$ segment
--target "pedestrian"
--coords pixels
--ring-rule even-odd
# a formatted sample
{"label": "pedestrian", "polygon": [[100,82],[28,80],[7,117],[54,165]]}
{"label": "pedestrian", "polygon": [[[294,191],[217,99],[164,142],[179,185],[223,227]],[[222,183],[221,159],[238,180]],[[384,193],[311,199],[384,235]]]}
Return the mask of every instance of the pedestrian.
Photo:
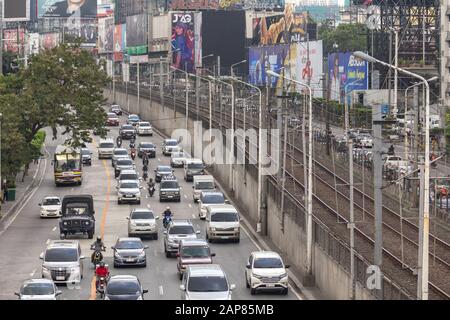
{"label": "pedestrian", "polygon": [[5,185],[4,190],[3,199],[4,203],[6,201],[8,201],[8,189],[6,185]]}

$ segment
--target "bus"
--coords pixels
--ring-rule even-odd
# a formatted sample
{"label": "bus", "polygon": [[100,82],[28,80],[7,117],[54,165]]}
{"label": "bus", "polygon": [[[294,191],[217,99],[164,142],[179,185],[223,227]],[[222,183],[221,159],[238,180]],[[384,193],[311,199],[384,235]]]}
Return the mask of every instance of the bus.
{"label": "bus", "polygon": [[73,184],[82,185],[82,162],[81,149],[73,148],[69,146],[59,145],[56,149],[53,162],[55,183],[57,187],[58,186],[64,184]]}

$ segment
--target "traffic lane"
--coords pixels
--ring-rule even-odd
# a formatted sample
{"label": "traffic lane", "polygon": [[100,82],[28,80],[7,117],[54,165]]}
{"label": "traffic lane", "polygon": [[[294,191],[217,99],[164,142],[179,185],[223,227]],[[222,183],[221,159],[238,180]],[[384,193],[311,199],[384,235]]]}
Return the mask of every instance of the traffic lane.
{"label": "traffic lane", "polygon": [[[57,145],[63,142],[61,137],[53,141],[46,141],[46,148],[50,156],[47,153],[47,163],[42,181],[31,198],[22,207],[16,218],[0,236],[0,269],[3,275],[0,279],[0,286],[2,290],[0,298],[9,299],[15,299],[14,292],[18,290],[24,281],[28,279],[41,277],[41,268],[42,262],[39,258],[40,253],[44,251],[48,242],[59,237],[58,219],[41,219],[39,215],[39,204],[45,196],[56,195],[61,197],[67,194],[73,194],[72,187],[66,187],[56,188],[54,183],[53,168],[51,164],[53,153]],[[47,130],[47,136],[50,136],[50,130]],[[40,173],[37,178],[40,179]]]}

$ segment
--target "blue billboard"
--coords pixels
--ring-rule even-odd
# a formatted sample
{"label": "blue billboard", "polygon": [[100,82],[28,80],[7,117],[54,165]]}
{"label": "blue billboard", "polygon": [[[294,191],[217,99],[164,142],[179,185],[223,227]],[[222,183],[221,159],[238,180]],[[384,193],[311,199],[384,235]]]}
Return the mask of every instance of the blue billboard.
{"label": "blue billboard", "polygon": [[344,102],[345,92],[349,93],[354,90],[368,90],[368,62],[354,56],[350,51],[346,53],[333,53],[328,55],[328,77],[329,99],[339,101],[342,103]]}
{"label": "blue billboard", "polygon": [[265,86],[270,80],[270,87],[275,88],[279,78],[273,77],[267,80],[266,70],[271,70],[279,74],[281,69],[284,65],[285,59],[289,51],[289,44],[281,44],[279,45],[261,47],[249,47],[249,80],[251,84],[258,86]]}

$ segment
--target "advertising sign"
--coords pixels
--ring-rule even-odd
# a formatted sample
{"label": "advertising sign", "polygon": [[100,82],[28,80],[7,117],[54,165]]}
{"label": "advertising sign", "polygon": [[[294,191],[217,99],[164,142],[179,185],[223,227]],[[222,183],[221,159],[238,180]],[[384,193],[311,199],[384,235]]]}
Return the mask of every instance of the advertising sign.
{"label": "advertising sign", "polygon": [[368,63],[364,60],[359,59],[349,52],[345,53],[333,53],[328,56],[328,76],[329,82],[328,84],[330,99],[343,102],[345,93],[344,92],[345,87],[347,86],[347,93],[348,93],[354,90],[364,90],[368,89]]}
{"label": "advertising sign", "polygon": [[126,19],[126,25],[127,30],[126,35],[127,53],[130,55],[142,55],[147,54],[148,50],[147,40],[148,41],[145,25],[147,26],[147,14],[140,14],[138,15],[128,16]]}
{"label": "advertising sign", "polygon": [[40,34],[40,48],[47,49],[51,49],[57,46],[59,46],[58,45],[60,41],[60,37],[59,33],[46,33],[44,34]]}
{"label": "advertising sign", "polygon": [[78,0],[38,0],[38,18],[44,17],[63,18],[73,17],[86,18],[95,18],[97,15],[97,0],[86,0],[82,1]]}
{"label": "advertising sign", "polygon": [[195,14],[192,12],[183,12],[181,13],[172,13],[172,35],[171,40],[172,64],[174,68],[185,70],[190,73],[194,73],[196,60],[195,49]]}
{"label": "advertising sign", "polygon": [[4,51],[7,51],[13,53],[18,53],[19,51],[19,47],[23,50],[25,34],[24,29],[20,29],[19,32],[19,45],[17,42],[18,39],[17,34],[18,30],[16,29],[4,29],[3,32],[3,41]]}
{"label": "advertising sign", "polygon": [[31,33],[29,34],[28,35],[28,44],[27,48],[28,52],[26,52],[30,55],[34,55],[39,54],[39,34],[37,33]]}
{"label": "advertising sign", "polygon": [[7,22],[18,21],[30,21],[30,0],[3,0],[3,21]]}
{"label": "advertising sign", "polygon": [[293,4],[286,4],[284,14],[274,16],[258,18],[253,19],[253,34],[252,45],[268,45],[306,41],[306,35],[309,34],[309,41],[316,40],[317,26],[309,20],[308,12],[300,13],[294,13],[295,8]]}
{"label": "advertising sign", "polygon": [[96,20],[88,19],[67,19],[65,26],[65,42],[76,39],[81,39],[82,43],[82,47],[95,47],[97,43],[97,24]]}
{"label": "advertising sign", "polygon": [[[114,10],[115,18],[115,24],[125,24],[127,21],[127,16],[131,16],[140,14],[146,12],[146,6],[147,0],[115,0],[115,6]],[[155,1],[158,2],[160,1]]]}
{"label": "advertising sign", "polygon": [[114,30],[114,22],[113,17],[109,17],[105,18],[100,18],[98,24],[98,30],[99,34],[98,39],[98,47],[99,53],[109,53],[113,52],[113,48],[114,46],[113,42]]}
{"label": "advertising sign", "polygon": [[114,56],[115,61],[123,61],[123,54],[126,49],[126,41],[125,43],[126,35],[126,24],[118,24],[120,25],[115,25],[114,36]]}
{"label": "advertising sign", "polygon": [[279,73],[281,68],[284,66],[284,62],[289,50],[289,45],[285,44],[278,45],[261,47],[253,47],[249,48],[249,82],[254,85],[259,86],[264,86],[268,85],[273,88],[276,86],[278,78],[273,77],[267,77],[266,72],[269,70]]}

